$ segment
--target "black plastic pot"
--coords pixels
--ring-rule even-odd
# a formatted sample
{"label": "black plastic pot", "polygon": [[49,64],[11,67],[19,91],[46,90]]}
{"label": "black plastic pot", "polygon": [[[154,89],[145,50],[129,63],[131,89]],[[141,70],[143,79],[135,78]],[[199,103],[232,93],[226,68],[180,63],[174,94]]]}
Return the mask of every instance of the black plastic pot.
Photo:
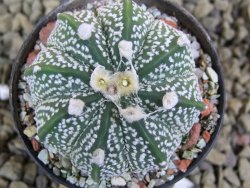
{"label": "black plastic pot", "polygon": [[[219,77],[219,86],[220,84],[219,94],[221,95],[218,107],[218,110],[221,117],[218,121],[215,130],[214,134],[212,136],[210,141],[204,149],[197,159],[196,158],[188,169],[186,173],[179,172],[172,181],[170,181],[159,187],[167,187],[174,184],[181,179],[189,174],[193,169],[197,167],[200,162],[205,158],[213,146],[218,136],[223,123],[224,110],[225,106],[225,94],[224,81],[222,69],[218,56],[211,40],[207,33],[200,23],[188,12],[184,9],[173,3],[162,1],[164,0],[136,0],[137,3],[143,3],[150,7],[154,6],[163,12],[176,17],[179,21],[181,25],[189,30],[189,32],[196,36],[202,47],[204,51],[210,55],[212,59],[213,65],[214,70],[218,73]],[[26,147],[28,152],[33,159],[46,173],[51,179],[59,183],[69,187],[76,188],[77,186],[72,185],[64,179],[53,174],[52,170],[42,163],[37,157],[37,153],[33,151],[32,146],[28,138],[23,134],[23,129],[26,127],[22,127],[21,123],[19,118],[20,108],[18,101],[18,85],[20,77],[22,67],[25,63],[28,56],[29,52],[31,52],[39,36],[39,32],[49,21],[56,20],[57,13],[75,9],[85,8],[86,4],[95,1],[93,0],[77,0],[72,2],[66,3],[62,5],[54,10],[49,14],[40,20],[40,21],[26,40],[21,48],[14,65],[12,70],[11,81],[10,103],[15,122],[16,128],[22,141],[23,141]]]}

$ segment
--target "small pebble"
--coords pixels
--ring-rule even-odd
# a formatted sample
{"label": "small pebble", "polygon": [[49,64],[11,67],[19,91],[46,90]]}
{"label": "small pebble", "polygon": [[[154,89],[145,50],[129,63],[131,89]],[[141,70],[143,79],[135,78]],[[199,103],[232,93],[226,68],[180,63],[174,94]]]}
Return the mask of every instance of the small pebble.
{"label": "small pebble", "polygon": [[125,173],[121,176],[127,181],[131,181],[131,177],[129,173]]}
{"label": "small pebble", "polygon": [[211,67],[207,67],[206,71],[208,76],[209,76],[209,77],[214,83],[218,83],[219,80],[218,75]]}
{"label": "small pebble", "polygon": [[8,183],[9,185],[8,181],[0,177],[0,187],[3,188],[8,188]]}
{"label": "small pebble", "polygon": [[107,181],[101,181],[100,185],[99,183],[99,188],[106,188],[107,187],[106,182]]}
{"label": "small pebble", "polygon": [[66,169],[72,168],[71,167],[72,165],[69,159],[63,157],[61,161],[62,166]]}
{"label": "small pebble", "polygon": [[24,183],[20,181],[15,181],[11,182],[11,184],[9,186],[9,188],[28,188],[28,186]]}
{"label": "small pebble", "polygon": [[79,185],[80,187],[84,187],[86,182],[86,179],[82,177],[80,177],[79,181]]}
{"label": "small pebble", "polygon": [[43,175],[39,175],[36,179],[36,188],[48,188],[48,178],[47,177]]}
{"label": "small pebble", "polygon": [[207,158],[207,161],[211,162],[210,163],[218,166],[223,165],[226,159],[226,158],[225,154],[222,153],[215,149],[213,149],[209,154]]}
{"label": "small pebble", "polygon": [[193,188],[194,186],[194,184],[188,179],[186,178],[184,178],[182,179],[175,184],[174,184],[173,188]]}
{"label": "small pebble", "polygon": [[0,100],[3,100],[4,101],[9,99],[9,86],[8,85],[0,84]]}
{"label": "small pebble", "polygon": [[57,167],[53,167],[53,172],[56,176],[60,176],[60,171]]}
{"label": "small pebble", "polygon": [[77,180],[77,178],[73,176],[69,176],[67,177],[67,181],[68,181],[72,184],[76,184]]}
{"label": "small pebble", "polygon": [[88,185],[92,185],[95,184],[95,183],[92,178],[88,177],[86,181],[87,186]]}
{"label": "small pebble", "polygon": [[37,132],[37,128],[34,126],[29,126],[25,128],[23,132],[26,136],[30,138],[34,136]]}
{"label": "small pebble", "polygon": [[248,180],[250,179],[250,175],[249,171],[250,167],[250,162],[245,158],[241,158],[239,162],[238,170],[239,174],[241,180],[246,181],[244,180]]}
{"label": "small pebble", "polygon": [[227,180],[232,184],[237,187],[240,187],[241,184],[239,179],[237,175],[233,169],[232,168],[228,168],[224,170],[224,175]]}
{"label": "small pebble", "polygon": [[38,155],[38,158],[45,164],[49,164],[49,153],[47,149],[44,149],[40,151]]}
{"label": "small pebble", "polygon": [[151,180],[149,183],[148,188],[153,188],[155,186],[156,182],[155,180]]}
{"label": "small pebble", "polygon": [[199,0],[197,5],[194,10],[194,15],[199,18],[202,18],[208,15],[214,8],[211,3],[207,0]]}
{"label": "small pebble", "polygon": [[26,164],[24,168],[24,172],[25,171],[23,179],[27,184],[32,185],[34,184],[36,176],[37,176],[37,165],[32,162],[30,162]]}
{"label": "small pebble", "polygon": [[126,184],[126,182],[124,178],[120,177],[112,177],[111,180],[111,184],[114,186],[125,186]]}
{"label": "small pebble", "polygon": [[206,145],[206,141],[202,138],[200,139],[199,140],[196,146],[201,149],[203,149]]}

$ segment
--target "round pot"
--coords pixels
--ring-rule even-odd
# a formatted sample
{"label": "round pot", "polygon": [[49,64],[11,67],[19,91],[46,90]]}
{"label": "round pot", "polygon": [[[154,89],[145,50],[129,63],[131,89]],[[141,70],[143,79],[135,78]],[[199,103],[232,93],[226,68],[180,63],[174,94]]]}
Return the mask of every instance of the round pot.
{"label": "round pot", "polygon": [[[173,3],[160,0],[155,1],[153,0],[135,0],[138,4],[142,3],[145,4],[149,7],[154,6],[163,12],[176,17],[181,25],[189,30],[189,32],[196,36],[202,47],[205,52],[211,56],[213,64],[213,69],[218,73],[219,79],[219,91],[220,97],[219,101],[218,110],[220,117],[215,128],[215,131],[212,136],[210,141],[196,159],[192,163],[185,173],[179,172],[172,181],[170,181],[159,187],[167,187],[175,183],[189,174],[193,169],[197,167],[200,162],[205,158],[213,146],[219,134],[221,128],[223,124],[223,118],[225,106],[225,94],[224,81],[222,69],[217,53],[209,36],[205,30],[202,26],[188,11],[181,7]],[[23,133],[24,126],[22,127],[19,116],[20,108],[18,100],[18,85],[21,73],[21,68],[25,63],[28,56],[29,52],[31,52],[36,42],[39,37],[39,31],[50,21],[56,20],[57,13],[76,9],[83,8],[89,3],[96,1],[94,0],[76,0],[74,1],[63,4],[41,19],[32,32],[28,37],[22,46],[17,57],[12,69],[10,95],[10,99],[11,109],[14,117],[15,125],[21,139],[26,147],[28,152],[33,160],[41,167],[52,180],[64,185],[68,187],[76,188],[77,186],[73,185],[65,180],[64,178],[54,175],[52,171],[37,158],[37,152],[33,151],[32,146],[30,141]]]}

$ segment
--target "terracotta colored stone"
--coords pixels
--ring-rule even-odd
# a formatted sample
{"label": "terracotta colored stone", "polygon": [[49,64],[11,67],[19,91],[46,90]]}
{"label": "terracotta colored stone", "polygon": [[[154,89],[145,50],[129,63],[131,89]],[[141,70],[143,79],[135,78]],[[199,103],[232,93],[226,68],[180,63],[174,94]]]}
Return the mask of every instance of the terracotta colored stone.
{"label": "terracotta colored stone", "polygon": [[177,28],[177,23],[169,19],[162,19],[165,23],[175,28]]}
{"label": "terracotta colored stone", "polygon": [[206,117],[212,113],[214,109],[214,105],[211,103],[210,102],[208,99],[204,99],[204,104],[206,105],[206,109],[205,110],[201,112],[201,118],[202,118]]}
{"label": "terracotta colored stone", "polygon": [[204,90],[202,85],[199,85],[200,91],[203,95],[204,91]]}
{"label": "terracotta colored stone", "polygon": [[176,166],[177,166],[180,171],[184,173],[186,172],[188,167],[189,167],[192,162],[192,160],[187,160],[189,159],[185,160],[187,159],[183,160],[178,160],[174,161]]}
{"label": "terracotta colored stone", "polygon": [[33,51],[29,53],[27,60],[27,64],[30,65],[33,63],[38,54],[38,51]]}
{"label": "terracotta colored stone", "polygon": [[207,144],[211,138],[211,134],[207,131],[203,131],[202,134],[203,139],[206,141]]}
{"label": "terracotta colored stone", "polygon": [[51,33],[55,26],[55,23],[57,22],[49,22],[46,26],[42,28],[39,34],[39,38],[43,45],[47,45],[47,41]]}
{"label": "terracotta colored stone", "polygon": [[34,151],[39,151],[41,147],[40,148],[40,144],[36,139],[32,139],[31,141],[32,145]]}
{"label": "terracotta colored stone", "polygon": [[141,187],[139,188],[147,188],[147,187],[143,181],[141,181],[137,184]]}
{"label": "terracotta colored stone", "polygon": [[175,174],[175,170],[173,169],[169,169],[166,171],[167,175],[171,175]]}
{"label": "terracotta colored stone", "polygon": [[201,124],[199,123],[195,123],[197,124],[194,124],[189,134],[189,138],[187,142],[183,147],[182,145],[182,150],[186,150],[191,148],[195,146],[197,143],[199,139],[201,131]]}

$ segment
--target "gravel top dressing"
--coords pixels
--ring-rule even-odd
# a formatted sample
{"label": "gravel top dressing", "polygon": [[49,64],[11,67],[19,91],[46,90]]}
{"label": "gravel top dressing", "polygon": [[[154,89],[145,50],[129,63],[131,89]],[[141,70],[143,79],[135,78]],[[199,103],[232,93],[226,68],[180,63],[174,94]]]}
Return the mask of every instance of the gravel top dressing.
{"label": "gravel top dressing", "polygon": [[[67,181],[80,187],[87,186],[98,186],[102,187],[119,186],[138,187],[136,186],[152,187],[161,185],[168,181],[171,181],[178,172],[185,172],[194,159],[198,157],[199,154],[209,141],[213,133],[219,117],[216,107],[219,101],[218,89],[219,89],[218,81],[219,81],[217,73],[213,70],[210,56],[205,54],[196,38],[183,28],[179,24],[177,19],[161,13],[159,10],[153,7],[148,8],[143,4],[141,10],[147,10],[155,20],[161,20],[162,24],[174,31],[177,31],[180,35],[177,43],[181,46],[188,46],[190,52],[191,58],[195,60],[195,69],[194,76],[197,81],[202,96],[201,111],[199,121],[195,120],[197,123],[191,125],[191,131],[182,138],[176,147],[176,151],[170,157],[170,163],[162,162],[163,168],[159,169],[158,168],[150,169],[145,163],[144,171],[136,173],[122,172],[118,172],[122,169],[117,169],[117,175],[108,176],[106,179],[101,179],[99,184],[96,185],[93,177],[88,177],[88,173],[84,166],[79,169],[74,161],[63,155],[50,145],[45,145],[40,143],[41,138],[37,129],[34,107],[34,101],[38,100],[42,95],[46,95],[47,91],[38,86],[36,90],[32,74],[38,74],[42,69],[39,63],[32,64],[38,59],[44,61],[40,52],[46,49],[47,45],[57,44],[56,40],[49,35],[57,35],[55,28],[56,26],[55,22],[51,22],[41,30],[39,39],[32,52],[31,51],[23,70],[25,74],[19,84],[21,110],[20,117],[25,128],[23,132],[31,141],[34,151],[38,152],[38,157],[44,164],[49,166],[55,175],[64,177]],[[71,99],[69,103],[68,112],[71,115],[80,116],[86,104],[81,99]],[[126,111],[119,110],[122,116],[130,123],[146,118],[147,114],[139,109],[134,109],[130,107],[133,113],[138,114],[134,117],[128,116]],[[91,36],[92,25],[82,24],[78,30],[79,37],[83,40],[88,40]],[[172,91],[163,97],[163,108],[170,109],[174,107],[178,101],[173,102],[176,94]],[[130,44],[126,41],[119,43],[120,54],[127,59],[133,58],[131,53],[128,49]],[[117,105],[117,98],[115,95],[101,91],[95,83],[91,79],[90,84],[94,90],[102,92],[107,99],[113,101]],[[91,78],[95,79],[95,74],[99,77],[103,76],[103,82],[105,81],[106,70],[97,66]],[[139,87],[134,83],[128,91],[118,89],[118,92],[126,96],[129,92],[138,91]],[[101,154],[103,150],[99,149],[96,154],[98,158],[93,159],[99,165],[103,165],[102,159]],[[32,86],[34,92],[41,90],[41,94],[31,96],[28,84],[25,80],[27,80]],[[102,7],[101,3],[94,3],[87,6],[90,10]],[[134,81],[133,74],[127,70],[126,76],[129,78],[131,74],[133,80],[125,82],[127,80],[122,81],[123,86]],[[51,56],[48,50],[46,57]],[[115,66],[119,68],[123,62]],[[64,19],[63,14],[58,17]],[[139,69],[135,66],[132,70]],[[116,75],[121,73],[116,73],[114,79],[116,79]],[[52,54],[57,52],[52,50]],[[52,62],[48,64],[56,65]],[[151,39],[156,41],[156,38]],[[155,79],[162,79],[160,77]],[[158,111],[150,113],[153,114]],[[52,94],[48,93],[48,96]],[[118,106],[118,109],[122,108]]]}

